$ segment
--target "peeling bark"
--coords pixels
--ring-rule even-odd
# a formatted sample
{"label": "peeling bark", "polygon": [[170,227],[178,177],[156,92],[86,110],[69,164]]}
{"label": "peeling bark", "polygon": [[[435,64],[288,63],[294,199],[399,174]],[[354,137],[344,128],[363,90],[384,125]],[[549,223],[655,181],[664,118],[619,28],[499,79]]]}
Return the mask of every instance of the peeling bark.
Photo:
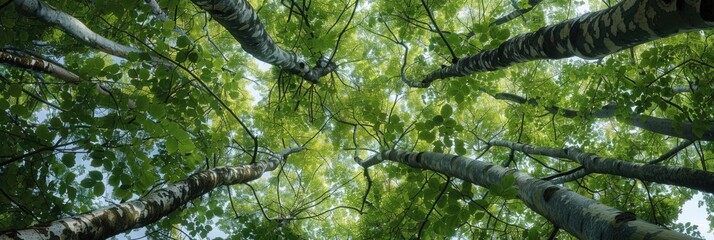
{"label": "peeling bark", "polygon": [[591,13],[553,25],[547,26],[533,32],[514,37],[504,42],[496,49],[481,52],[475,55],[460,59],[456,64],[438,69],[429,74],[420,81],[408,81],[408,86],[426,88],[434,81],[451,77],[459,77],[478,72],[499,70],[518,63],[542,59],[558,59],[576,56],[587,59],[600,58],[627,48],[654,40],[681,33],[714,28],[714,0],[625,0],[614,6],[603,10]]}
{"label": "peeling bark", "polygon": [[415,168],[427,169],[446,174],[487,188],[501,183],[505,176],[512,174],[516,180],[515,184],[518,189],[517,197],[523,201],[529,208],[552,222],[555,226],[563,229],[580,239],[694,239],[690,237],[638,219],[631,213],[621,211],[580,195],[567,188],[558,186],[546,181],[534,178],[524,173],[490,163],[453,155],[430,152],[413,152],[398,150],[390,150],[372,156],[368,162],[386,160],[402,163]]}
{"label": "peeling bark", "polygon": [[1,50],[0,51],[0,64],[3,64],[39,72],[49,74],[53,76],[66,82],[75,84],[80,82],[81,78],[76,74],[67,70],[63,67],[48,61],[34,57],[30,56],[20,56]]}
{"label": "peeling bark", "polygon": [[[498,140],[489,142],[491,145],[507,147],[514,150],[529,154],[534,154],[552,157],[569,159],[578,162],[583,166],[583,170],[578,172],[593,173],[599,173],[639,179],[643,181],[680,186],[712,193],[714,193],[714,172],[710,172],[691,168],[650,164],[635,163],[619,159],[609,158],[604,158],[591,153],[583,152],[577,148],[571,147],[560,149],[516,143],[507,141]],[[572,175],[579,175],[577,172]]]}
{"label": "peeling bark", "polygon": [[110,237],[130,229],[142,227],[152,223],[164,217],[187,203],[220,186],[249,182],[258,178],[265,172],[273,170],[292,153],[302,151],[306,147],[299,147],[284,150],[265,160],[253,164],[234,167],[220,167],[200,172],[191,176],[186,179],[150,193],[140,199],[97,210],[44,224],[39,224],[27,229],[9,231],[0,235],[0,239],[101,239]]}
{"label": "peeling bark", "polygon": [[304,61],[294,52],[285,50],[279,47],[268,34],[253,8],[246,0],[192,0],[193,3],[209,13],[216,21],[229,31],[234,38],[239,42],[244,50],[257,59],[272,65],[277,66],[291,73],[299,75],[304,79],[312,83],[319,83],[319,78],[335,70],[337,66],[334,62],[328,62],[320,59],[312,70],[308,64]]}

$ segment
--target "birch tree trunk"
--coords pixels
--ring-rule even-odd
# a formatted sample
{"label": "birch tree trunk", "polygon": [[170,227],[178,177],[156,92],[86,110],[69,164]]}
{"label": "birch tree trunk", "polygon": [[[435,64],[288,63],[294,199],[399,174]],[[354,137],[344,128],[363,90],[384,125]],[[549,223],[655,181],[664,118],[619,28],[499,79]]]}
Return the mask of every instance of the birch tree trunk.
{"label": "birch tree trunk", "polygon": [[234,167],[221,167],[208,170],[195,174],[182,181],[175,183],[146,195],[138,200],[130,201],[110,207],[63,219],[58,220],[45,224],[39,224],[27,229],[17,230],[6,232],[0,235],[0,239],[100,239],[107,238],[128,230],[145,226],[160,219],[189,202],[221,186],[249,182],[258,178],[265,172],[273,170],[291,154],[304,150],[305,146],[284,150],[265,160],[253,164]]}
{"label": "birch tree trunk", "polygon": [[117,43],[102,36],[94,32],[83,23],[74,17],[64,12],[60,11],[40,0],[13,0],[18,11],[30,16],[36,17],[43,21],[58,27],[64,32],[72,36],[79,41],[87,45],[109,54],[125,58],[132,52],[142,52],[135,48]]}
{"label": "birch tree trunk", "polygon": [[524,173],[511,169],[507,169],[491,163],[471,159],[454,155],[431,152],[413,152],[398,150],[389,150],[373,156],[361,163],[365,168],[384,160],[399,162],[415,168],[428,169],[467,181],[486,188],[501,184],[507,176],[513,175],[518,192],[517,197],[523,201],[529,208],[551,221],[554,225],[563,229],[580,239],[694,239],[687,236],[638,219],[631,212],[623,212],[580,195],[566,188],[555,185],[549,182],[534,178]]}
{"label": "birch tree trunk", "polygon": [[613,158],[604,158],[594,154],[583,152],[576,148],[572,147],[560,149],[516,143],[507,141],[498,140],[489,142],[491,145],[507,147],[514,150],[529,154],[534,154],[552,157],[569,159],[577,162],[581,164],[585,172],[609,174],[630,178],[635,178],[645,181],[680,186],[712,193],[714,193],[714,172],[710,172],[691,168],[648,164],[635,163]]}
{"label": "birch tree trunk", "polygon": [[625,0],[614,6],[600,11],[594,12],[553,25],[547,26],[536,31],[514,37],[504,42],[496,49],[481,52],[475,55],[462,58],[454,65],[443,67],[430,73],[420,81],[416,82],[403,79],[411,87],[428,87],[433,81],[451,77],[459,77],[478,72],[499,70],[518,63],[541,59],[558,59],[577,56],[583,58],[599,58],[633,46],[669,36],[686,32],[714,28],[714,0]]}
{"label": "birch tree trunk", "polygon": [[277,66],[289,72],[299,75],[304,79],[312,83],[318,83],[320,78],[336,69],[336,64],[322,60],[318,60],[317,65],[311,69],[309,65],[304,61],[294,52],[285,50],[278,46],[268,34],[253,8],[246,0],[192,0],[193,3],[209,13],[220,24],[227,29],[236,40],[240,43],[242,48],[254,57],[269,64]]}
{"label": "birch tree trunk", "polygon": [[0,49],[0,64],[3,64],[31,70],[49,74],[57,78],[69,83],[78,83],[82,80],[79,76],[74,73],[69,71],[63,67],[51,62],[45,60],[30,56],[19,56],[15,54],[10,53]]}
{"label": "birch tree trunk", "polygon": [[[46,3],[41,0],[14,0],[17,10],[26,15],[38,18],[42,21],[60,28],[64,33],[68,34],[84,44],[91,47],[111,55],[123,58],[127,58],[130,53],[144,53],[144,51],[131,46],[121,44],[106,38],[88,28],[85,24],[75,17],[57,9]],[[176,66],[170,62],[152,55],[151,60],[156,63],[163,65],[170,69],[174,69]]]}

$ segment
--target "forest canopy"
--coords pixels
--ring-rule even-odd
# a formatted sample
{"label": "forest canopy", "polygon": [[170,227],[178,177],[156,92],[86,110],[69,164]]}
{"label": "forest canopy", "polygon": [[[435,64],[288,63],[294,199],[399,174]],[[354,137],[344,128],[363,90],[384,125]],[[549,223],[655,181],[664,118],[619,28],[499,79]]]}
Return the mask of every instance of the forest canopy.
{"label": "forest canopy", "polygon": [[[714,0],[552,0],[471,1],[433,0],[369,1],[351,0],[138,0],[127,1],[5,0],[0,5],[0,239],[92,239],[113,237],[161,239],[347,239],[420,238],[519,239],[604,239],[627,238],[682,239],[714,237],[714,77]],[[680,216],[683,204],[698,196],[699,211],[706,211],[708,225],[693,224]]]}

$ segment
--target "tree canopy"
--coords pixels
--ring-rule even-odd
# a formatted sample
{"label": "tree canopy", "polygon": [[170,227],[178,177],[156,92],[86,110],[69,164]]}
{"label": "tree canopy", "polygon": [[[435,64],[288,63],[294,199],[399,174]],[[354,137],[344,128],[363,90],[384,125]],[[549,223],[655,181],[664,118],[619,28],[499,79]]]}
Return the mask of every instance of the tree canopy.
{"label": "tree canopy", "polygon": [[[105,238],[117,235],[155,239],[232,238],[287,239],[403,238],[594,239],[631,238],[680,239],[712,237],[714,202],[714,25],[714,0],[447,1],[441,0],[369,1],[351,0],[137,0],[131,1],[5,0],[0,7],[0,238]],[[708,226],[677,222],[681,207],[696,194],[704,195],[699,207],[710,215]]]}

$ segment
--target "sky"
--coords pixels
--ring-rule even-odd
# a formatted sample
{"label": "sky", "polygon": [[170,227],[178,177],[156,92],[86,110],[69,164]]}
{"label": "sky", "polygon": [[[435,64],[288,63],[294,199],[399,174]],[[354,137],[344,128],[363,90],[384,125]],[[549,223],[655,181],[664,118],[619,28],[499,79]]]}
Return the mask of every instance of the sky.
{"label": "sky", "polygon": [[709,230],[707,216],[708,216],[706,206],[699,207],[698,204],[699,201],[703,201],[703,197],[702,193],[698,193],[691,199],[684,204],[682,211],[677,221],[679,223],[683,223],[690,222],[694,225],[697,225],[703,237],[708,240],[714,240],[714,233]]}

